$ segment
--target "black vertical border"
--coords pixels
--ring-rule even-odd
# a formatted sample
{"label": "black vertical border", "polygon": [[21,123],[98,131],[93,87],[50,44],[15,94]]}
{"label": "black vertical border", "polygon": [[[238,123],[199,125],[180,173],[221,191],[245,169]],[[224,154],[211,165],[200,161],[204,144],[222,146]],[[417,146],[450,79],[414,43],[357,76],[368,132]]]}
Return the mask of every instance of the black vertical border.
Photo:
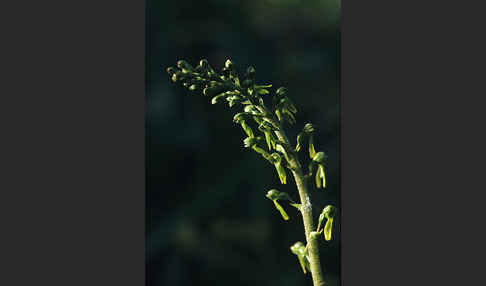
{"label": "black vertical border", "polygon": [[484,60],[483,27],[482,10],[471,2],[456,3],[439,1],[343,1],[342,7],[342,170],[342,281],[344,286],[359,285],[467,285],[484,284],[482,254],[484,250],[484,235],[478,233],[484,224],[484,215],[479,215],[484,207],[483,177],[484,136],[484,84],[482,79]]}
{"label": "black vertical border", "polygon": [[2,100],[1,109],[2,120],[1,167],[2,171],[0,208],[2,212],[2,264],[1,285],[144,285],[144,156],[145,38],[145,1],[53,1],[39,1],[6,2],[1,4],[2,34]]}

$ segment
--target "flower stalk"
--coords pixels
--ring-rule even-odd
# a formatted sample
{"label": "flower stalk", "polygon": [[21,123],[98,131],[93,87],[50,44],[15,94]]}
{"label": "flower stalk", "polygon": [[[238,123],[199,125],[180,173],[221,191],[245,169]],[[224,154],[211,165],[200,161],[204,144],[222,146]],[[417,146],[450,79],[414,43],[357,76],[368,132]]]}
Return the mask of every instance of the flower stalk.
{"label": "flower stalk", "polygon": [[[243,105],[243,111],[234,116],[234,122],[240,125],[247,136],[243,146],[258,153],[266,160],[274,166],[281,184],[288,184],[286,168],[291,172],[297,187],[300,203],[296,203],[287,193],[279,192],[275,189],[270,190],[265,196],[271,200],[285,222],[291,219],[281,204],[284,200],[300,211],[303,220],[306,243],[296,242],[290,248],[291,252],[296,255],[301,268],[304,273],[310,272],[314,286],[324,286],[324,281],[319,254],[318,243],[322,233],[325,241],[332,240],[332,226],[336,211],[334,206],[326,206],[319,217],[317,230],[315,230],[310,188],[308,182],[314,175],[316,188],[326,189],[326,182],[324,165],[326,157],[324,152],[316,152],[314,135],[316,130],[314,125],[307,123],[297,136],[295,148],[292,146],[284,129],[284,123],[296,124],[296,117],[297,109],[287,93],[287,89],[283,87],[278,88],[273,95],[272,100],[273,105],[269,108],[265,105],[264,98],[271,95],[269,89],[272,84],[256,85],[256,70],[249,66],[242,80],[238,77],[232,61],[227,60],[220,73],[217,73],[204,58],[195,68],[183,60],[177,62],[177,68],[169,67],[167,70],[173,82],[179,82],[191,92],[199,92],[206,96],[212,97],[211,103],[215,104],[226,101],[230,108],[239,105]],[[305,173],[298,155],[307,137],[310,163]],[[321,229],[324,219],[326,219],[326,225]],[[265,144],[268,150],[264,147],[258,145]],[[254,130],[251,125],[258,126]]]}

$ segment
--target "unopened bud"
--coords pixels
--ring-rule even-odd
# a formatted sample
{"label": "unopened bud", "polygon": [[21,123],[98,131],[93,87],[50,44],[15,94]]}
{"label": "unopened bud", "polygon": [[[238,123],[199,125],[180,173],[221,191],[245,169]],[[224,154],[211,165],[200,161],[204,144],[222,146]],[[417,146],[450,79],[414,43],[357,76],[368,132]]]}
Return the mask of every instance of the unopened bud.
{"label": "unopened bud", "polygon": [[184,73],[191,72],[193,71],[193,67],[190,64],[183,60],[179,60],[177,63],[178,68],[180,68]]}
{"label": "unopened bud", "polygon": [[267,192],[266,197],[271,200],[275,200],[279,199],[279,197],[280,193],[276,189],[272,189]]}
{"label": "unopened bud", "polygon": [[315,132],[315,126],[313,124],[309,123],[308,123],[304,126],[303,131],[308,134]]}
{"label": "unopened bud", "polygon": [[230,59],[227,59],[225,63],[225,68],[229,69],[233,67],[233,64]]}
{"label": "unopened bud", "polygon": [[166,69],[168,74],[171,75],[173,75],[176,71],[173,67],[169,67]]}

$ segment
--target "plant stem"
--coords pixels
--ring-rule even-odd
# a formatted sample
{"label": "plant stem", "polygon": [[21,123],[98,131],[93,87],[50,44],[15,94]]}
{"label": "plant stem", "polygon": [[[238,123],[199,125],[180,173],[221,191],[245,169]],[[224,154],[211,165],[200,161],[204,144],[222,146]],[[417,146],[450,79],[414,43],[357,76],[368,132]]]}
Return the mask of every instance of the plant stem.
{"label": "plant stem", "polygon": [[[306,180],[296,153],[292,149],[288,153],[290,161],[289,164],[295,180],[299,194],[301,203],[301,212],[302,214],[308,251],[310,268],[314,286],[324,286],[324,281],[320,261],[318,245],[316,239],[310,239],[310,234],[315,228],[313,221],[312,206],[307,186],[307,182]],[[287,137],[282,128],[280,130],[275,132],[279,139],[290,146],[291,146]]]}
{"label": "plant stem", "polygon": [[[310,199],[307,188],[307,184],[304,178],[301,168],[298,169],[292,172],[298,189],[302,207],[301,210],[302,213],[307,243],[307,247],[309,255],[310,268],[314,286],[323,286],[324,282],[320,262],[319,251],[316,239],[310,239],[310,234],[315,228],[313,223],[312,208]],[[296,163],[300,165],[298,161]]]}

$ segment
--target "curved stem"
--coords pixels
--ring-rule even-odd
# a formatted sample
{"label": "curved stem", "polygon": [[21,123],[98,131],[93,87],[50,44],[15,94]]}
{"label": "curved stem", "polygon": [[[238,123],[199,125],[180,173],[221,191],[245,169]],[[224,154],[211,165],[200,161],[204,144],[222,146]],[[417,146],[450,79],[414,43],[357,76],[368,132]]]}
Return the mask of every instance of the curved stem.
{"label": "curved stem", "polygon": [[[310,239],[310,233],[315,229],[313,220],[312,209],[312,205],[306,181],[302,167],[295,152],[292,149],[288,154],[290,159],[289,163],[296,183],[300,198],[301,204],[301,210],[304,226],[310,263],[310,268],[314,286],[324,286],[324,281],[320,261],[318,245],[316,239]],[[290,146],[288,138],[281,127],[280,130],[275,132],[278,138]]]}

